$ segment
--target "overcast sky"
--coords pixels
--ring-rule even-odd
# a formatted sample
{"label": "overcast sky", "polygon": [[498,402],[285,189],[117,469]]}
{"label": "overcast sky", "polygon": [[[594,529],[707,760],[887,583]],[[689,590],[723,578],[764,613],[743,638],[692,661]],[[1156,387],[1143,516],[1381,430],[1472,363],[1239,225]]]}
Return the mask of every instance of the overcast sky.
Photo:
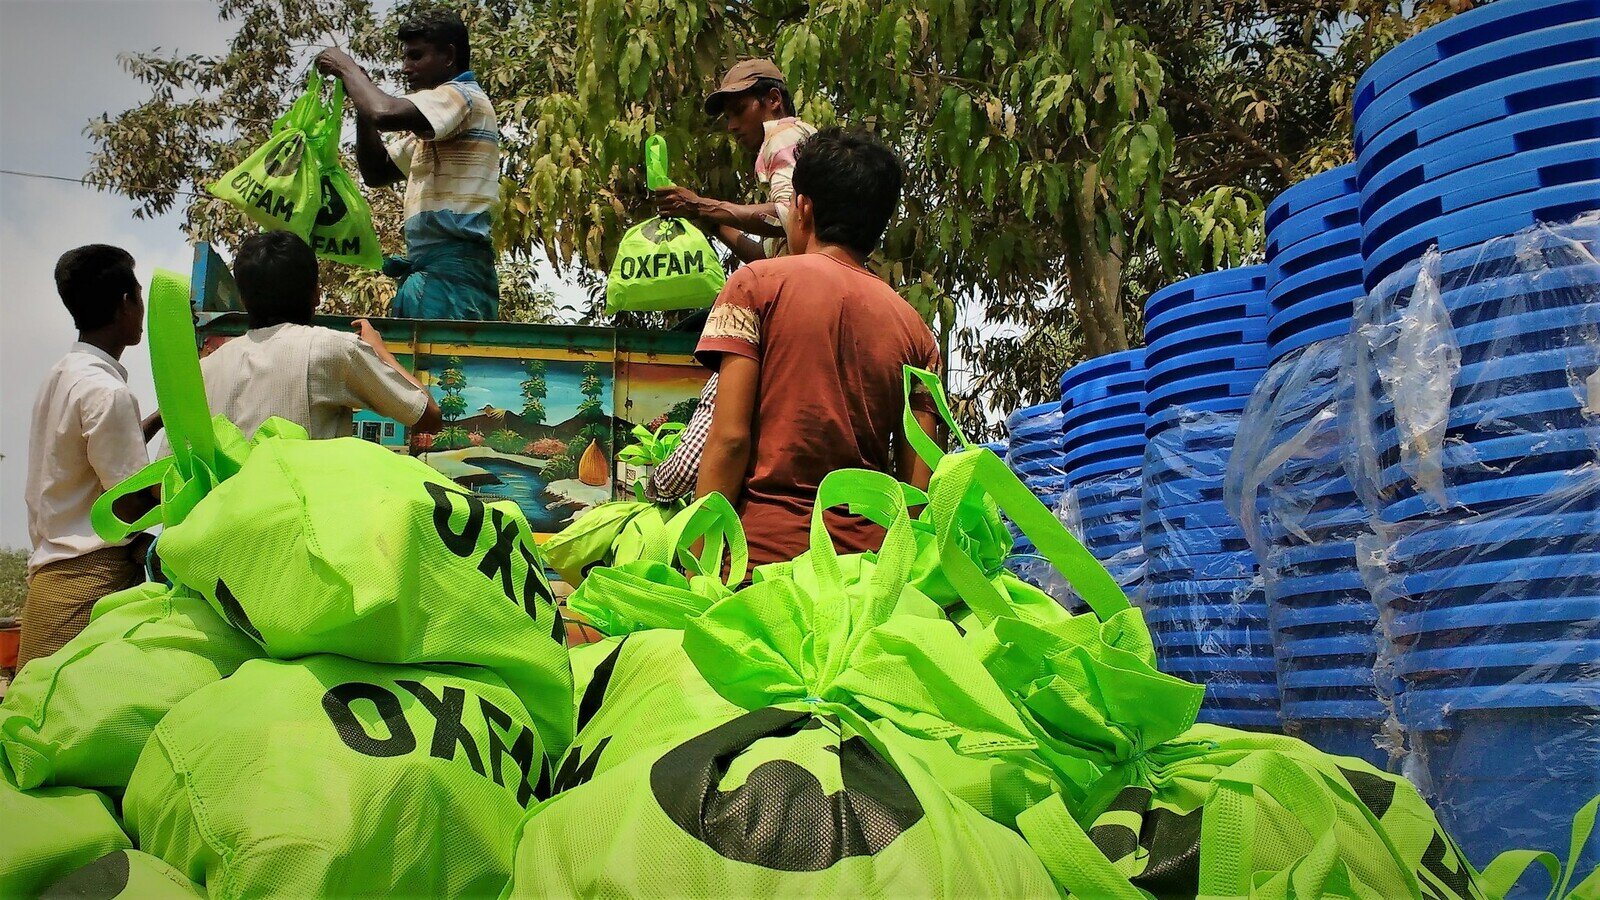
{"label": "overcast sky", "polygon": [[[129,108],[148,96],[117,64],[117,54],[156,48],[206,53],[222,50],[229,33],[207,0],[0,0],[0,157],[0,169],[77,178],[88,172],[90,143],[82,131],[92,117]],[[187,272],[191,256],[176,214],[156,220],[135,220],[131,202],[75,184],[0,174],[0,395],[5,425],[0,431],[0,546],[28,547],[24,498],[28,435],[33,399],[44,374],[71,345],[76,333],[53,288],[52,269],[57,256],[69,248],[94,241],[119,245],[134,254],[142,283],[157,266]],[[147,353],[142,345],[123,355],[132,387],[146,412],[155,405]]]}

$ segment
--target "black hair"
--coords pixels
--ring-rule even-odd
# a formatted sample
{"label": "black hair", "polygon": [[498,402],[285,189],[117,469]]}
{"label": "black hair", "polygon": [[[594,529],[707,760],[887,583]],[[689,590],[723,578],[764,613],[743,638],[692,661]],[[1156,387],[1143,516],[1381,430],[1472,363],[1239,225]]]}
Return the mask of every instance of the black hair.
{"label": "black hair", "polygon": [[765,97],[770,91],[775,89],[779,91],[782,102],[782,107],[786,116],[792,117],[796,115],[796,109],[791,92],[784,82],[770,77],[760,77],[752,86],[740,94],[754,97],[759,100]]}
{"label": "black hair", "polygon": [[458,13],[450,10],[435,10],[418,15],[406,22],[398,29],[397,36],[401,42],[419,39],[438,49],[453,48],[458,73],[470,69],[470,50],[468,29]]}
{"label": "black hair", "polygon": [[876,249],[900,201],[904,176],[901,162],[888,148],[867,132],[828,128],[808,138],[799,145],[793,175],[793,192],[811,198],[817,238],[823,242],[840,244],[867,255]]}
{"label": "black hair", "polygon": [[134,259],[125,249],[104,244],[91,244],[67,251],[59,259],[54,270],[54,277],[59,295],[79,332],[92,332],[111,324],[115,319],[126,297],[139,294],[139,285],[134,270]]}
{"label": "black hair", "polygon": [[233,274],[246,310],[250,329],[263,328],[286,323],[307,324],[311,322],[318,301],[318,264],[312,248],[292,232],[276,231],[252,235],[241,242],[233,262]]}

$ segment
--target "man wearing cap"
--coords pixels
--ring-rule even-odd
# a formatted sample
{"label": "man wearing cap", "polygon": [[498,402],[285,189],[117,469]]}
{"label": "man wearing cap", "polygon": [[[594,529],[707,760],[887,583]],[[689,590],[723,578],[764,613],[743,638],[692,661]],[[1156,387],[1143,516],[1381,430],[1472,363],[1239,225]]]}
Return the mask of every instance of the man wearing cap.
{"label": "man wearing cap", "polygon": [[[696,218],[710,229],[745,263],[787,254],[784,229],[793,197],[792,178],[798,145],[817,130],[797,117],[793,99],[781,71],[770,60],[752,59],[740,61],[728,70],[717,89],[708,96],[703,107],[710,117],[723,117],[727,131],[746,149],[756,155],[755,177],[766,189],[766,203],[740,204],[703,197],[684,187],[663,188],[655,192],[658,215]],[[700,460],[711,424],[718,382],[714,373],[702,392],[698,408],[685,429],[678,447],[653,473],[645,488],[649,497],[663,503],[689,494],[696,486]],[[759,244],[749,238],[751,234],[765,239]]]}
{"label": "man wearing cap", "polygon": [[[783,254],[783,225],[792,199],[792,175],[797,145],[817,129],[797,118],[793,100],[781,71],[769,60],[754,59],[738,62],[726,74],[718,88],[708,96],[703,107],[710,117],[723,117],[727,131],[747,150],[756,154],[755,177],[767,189],[766,203],[740,204],[703,197],[684,187],[663,188],[655,192],[658,215],[694,218],[715,228],[717,234],[744,263]],[[750,234],[766,239],[761,246],[745,237]]]}

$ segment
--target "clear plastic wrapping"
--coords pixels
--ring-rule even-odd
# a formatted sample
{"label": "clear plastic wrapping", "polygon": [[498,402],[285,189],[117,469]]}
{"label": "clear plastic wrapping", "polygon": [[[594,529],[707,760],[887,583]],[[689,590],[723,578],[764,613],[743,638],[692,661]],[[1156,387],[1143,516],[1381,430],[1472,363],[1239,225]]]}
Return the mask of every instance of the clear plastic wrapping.
{"label": "clear plastic wrapping", "polygon": [[1395,766],[1401,746],[1385,687],[1375,672],[1378,654],[1377,611],[1358,565],[1373,530],[1350,482],[1344,426],[1351,391],[1344,376],[1350,341],[1343,337],[1318,341],[1279,360],[1264,374],[1241,420],[1223,489],[1229,510],[1241,523],[1258,560],[1272,629],[1285,732],[1335,754],[1358,756],[1384,769]]}
{"label": "clear plastic wrapping", "polygon": [[1142,478],[1142,539],[1145,556],[1143,600],[1163,670],[1208,686],[1199,720],[1238,727],[1275,728],[1279,725],[1279,696],[1263,585],[1244,530],[1223,503],[1225,478],[1241,415],[1183,409],[1166,415],[1169,424],[1148,439]]}
{"label": "clear plastic wrapping", "polygon": [[[1568,225],[1536,228],[1466,250],[1428,255],[1386,280],[1358,306],[1346,376],[1352,406],[1348,426],[1353,482],[1374,523],[1361,558],[1364,579],[1380,612],[1377,670],[1394,695],[1394,712],[1409,747],[1404,770],[1434,803],[1442,822],[1478,866],[1509,848],[1564,849],[1572,815],[1600,790],[1600,425],[1593,391],[1600,365],[1600,215]],[[1576,871],[1592,871],[1600,859],[1600,841],[1590,841]]]}
{"label": "clear plastic wrapping", "polygon": [[1070,487],[1063,495],[1057,514],[1063,523],[1107,569],[1133,601],[1138,602],[1145,572],[1141,502],[1142,486],[1140,469],[1129,469],[1093,478]]}

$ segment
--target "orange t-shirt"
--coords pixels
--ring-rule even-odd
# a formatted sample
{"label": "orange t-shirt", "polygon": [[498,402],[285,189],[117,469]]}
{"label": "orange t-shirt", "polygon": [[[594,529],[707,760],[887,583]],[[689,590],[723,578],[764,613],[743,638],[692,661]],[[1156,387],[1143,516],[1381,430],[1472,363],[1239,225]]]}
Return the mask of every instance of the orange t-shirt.
{"label": "orange t-shirt", "polygon": [[[695,353],[702,363],[715,370],[724,352],[747,357],[760,363],[759,389],[752,432],[753,453],[738,507],[754,565],[791,559],[808,549],[810,519],[820,480],[831,471],[850,467],[894,472],[892,438],[900,429],[903,405],[903,365],[937,368],[940,354],[934,336],[922,319],[891,287],[870,272],[830,256],[807,254],[759,261],[742,268],[729,279],[711,311]],[[860,517],[829,513],[829,528],[841,553],[876,550],[883,531]],[[924,391],[913,395],[913,407],[931,412],[935,406]]]}

